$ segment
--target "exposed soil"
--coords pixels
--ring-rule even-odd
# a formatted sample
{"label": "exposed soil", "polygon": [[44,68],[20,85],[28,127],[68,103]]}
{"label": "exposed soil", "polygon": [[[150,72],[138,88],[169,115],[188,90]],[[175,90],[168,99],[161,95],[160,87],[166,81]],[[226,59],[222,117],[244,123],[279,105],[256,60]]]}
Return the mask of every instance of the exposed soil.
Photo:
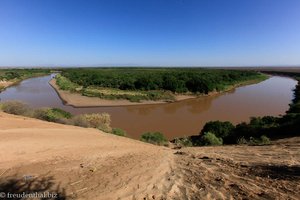
{"label": "exposed soil", "polygon": [[0,113],[0,192],[31,192],[36,191],[40,192],[47,191],[58,193],[61,199],[156,199],[267,199],[300,199],[299,191],[300,187],[300,137],[277,141],[267,146],[233,146],[211,147],[198,147],[175,149],[151,145],[127,138],[119,137],[93,129],[83,128],[45,122],[34,119]]}

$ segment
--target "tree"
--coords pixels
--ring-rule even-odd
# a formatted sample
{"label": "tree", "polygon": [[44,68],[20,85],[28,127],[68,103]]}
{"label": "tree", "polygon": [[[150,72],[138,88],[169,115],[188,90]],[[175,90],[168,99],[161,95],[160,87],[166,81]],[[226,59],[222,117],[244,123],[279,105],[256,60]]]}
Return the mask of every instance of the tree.
{"label": "tree", "polygon": [[214,134],[215,134],[215,136],[222,138],[224,138],[230,135],[234,129],[235,128],[233,124],[228,121],[223,122],[219,121],[211,121],[207,123],[206,123],[202,130],[200,134],[204,134],[206,132],[210,132]]}

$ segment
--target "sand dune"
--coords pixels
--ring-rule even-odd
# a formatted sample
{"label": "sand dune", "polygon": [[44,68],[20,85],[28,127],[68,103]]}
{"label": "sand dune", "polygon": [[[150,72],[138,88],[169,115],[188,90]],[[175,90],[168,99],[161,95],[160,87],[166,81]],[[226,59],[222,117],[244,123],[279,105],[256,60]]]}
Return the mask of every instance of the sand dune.
{"label": "sand dune", "polygon": [[155,146],[130,139],[107,134],[97,130],[63,125],[17,116],[0,113],[0,191],[10,192],[47,191],[55,192],[68,199],[299,199],[300,165],[300,138],[295,138],[279,141],[270,146],[256,147],[240,146],[189,148],[177,149]]}

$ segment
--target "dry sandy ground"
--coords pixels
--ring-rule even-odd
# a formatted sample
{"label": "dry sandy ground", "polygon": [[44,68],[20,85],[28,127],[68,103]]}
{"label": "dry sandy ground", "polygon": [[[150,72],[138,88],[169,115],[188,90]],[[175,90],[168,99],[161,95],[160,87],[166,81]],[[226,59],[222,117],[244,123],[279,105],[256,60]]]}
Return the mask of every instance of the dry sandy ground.
{"label": "dry sandy ground", "polygon": [[[147,101],[135,102],[131,102],[127,100],[111,100],[103,99],[96,97],[89,97],[83,96],[79,94],[61,90],[59,88],[56,84],[56,80],[52,79],[49,83],[56,91],[62,100],[68,105],[70,105],[76,107],[85,107],[106,106],[118,106],[139,105],[143,105],[158,104],[169,103],[166,101]],[[176,101],[179,101],[192,98],[195,98],[195,96],[189,95],[180,95],[176,96]]]}
{"label": "dry sandy ground", "polygon": [[0,112],[0,191],[17,193],[38,191],[40,192],[47,191],[59,193],[61,199],[95,199],[99,200],[120,199],[219,199],[300,199],[299,191],[300,179],[300,138],[292,138],[280,141],[272,145],[259,147],[239,146],[191,148],[174,149],[147,144],[134,140],[107,134],[97,130],[50,123],[24,117],[5,114]]}

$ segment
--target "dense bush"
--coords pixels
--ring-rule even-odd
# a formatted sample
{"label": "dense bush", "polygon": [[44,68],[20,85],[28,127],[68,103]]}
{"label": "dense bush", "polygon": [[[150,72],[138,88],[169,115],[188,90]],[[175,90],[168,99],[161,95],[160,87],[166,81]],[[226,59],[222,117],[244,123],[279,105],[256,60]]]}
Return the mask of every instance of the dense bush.
{"label": "dense bush", "polygon": [[110,126],[111,121],[110,116],[108,113],[104,113],[98,114],[99,113],[95,113],[91,114],[85,114],[81,116],[88,122],[88,127],[97,128],[103,131],[107,132],[111,132],[112,130],[112,128]]}
{"label": "dense bush", "polygon": [[166,90],[179,93],[191,92],[196,93],[206,93],[216,90],[224,89],[227,86],[236,84],[240,82],[256,79],[262,79],[266,77],[253,71],[224,70],[192,68],[149,68],[148,69],[142,68],[99,68],[95,69],[64,69],[62,75],[72,82],[84,87],[93,86],[113,88],[124,90],[142,90],[146,91],[155,90]]}
{"label": "dense bush", "polygon": [[76,84],[75,84],[66,78],[62,76],[59,74],[57,75],[56,76],[56,82],[60,89],[65,90],[71,91],[73,92],[77,90],[77,88],[78,88],[80,87]]}
{"label": "dense bush", "polygon": [[201,141],[202,145],[206,145],[204,146],[210,145],[214,146],[215,145],[222,145],[223,143],[223,142],[222,138],[219,138],[215,136],[216,135],[210,132],[206,132],[206,134],[205,132],[201,138]]}
{"label": "dense bush", "polygon": [[72,118],[72,123],[73,125],[82,127],[86,127],[86,128],[90,126],[89,123],[86,118],[82,115],[77,115]]}
{"label": "dense bush", "polygon": [[141,135],[141,141],[142,141],[158,145],[164,145],[167,141],[167,140],[163,134],[159,132],[146,132]]}
{"label": "dense bush", "polygon": [[248,140],[243,137],[242,137],[237,140],[237,144],[244,145],[242,144],[251,145],[269,145],[271,142],[269,138],[267,136],[263,135],[262,136],[258,137],[260,138],[250,137]]}
{"label": "dense bush", "polygon": [[112,130],[112,134],[120,136],[126,136],[127,134],[125,130],[118,128],[113,128]]}
{"label": "dense bush", "polygon": [[1,109],[5,112],[10,114],[21,115],[25,116],[30,115],[30,110],[28,106],[28,105],[18,101],[9,101],[1,103]]}
{"label": "dense bush", "polygon": [[216,137],[223,138],[227,137],[233,130],[235,128],[233,124],[228,121],[223,122],[219,121],[212,121],[207,123],[206,123],[202,130],[200,134],[204,134],[205,132],[209,132],[213,133]]}
{"label": "dense bush", "polygon": [[271,143],[269,138],[267,136],[263,135],[260,137],[260,140],[261,144],[266,145]]}
{"label": "dense bush", "polygon": [[0,80],[7,80],[16,79],[20,80],[34,76],[43,75],[50,73],[50,70],[48,69],[0,69]]}
{"label": "dense bush", "polygon": [[70,119],[72,117],[71,113],[70,113],[58,108],[41,108],[43,109],[39,109],[35,110],[33,116],[36,118],[52,122],[60,122],[67,123],[67,121],[63,119]]}
{"label": "dense bush", "polygon": [[263,135],[258,138],[250,137],[249,141],[248,142],[249,145],[257,146],[258,145],[266,145],[270,144],[270,139],[264,135]]}
{"label": "dense bush", "polygon": [[237,144],[241,145],[248,144],[248,142],[243,136],[237,139]]}
{"label": "dense bush", "polygon": [[[0,109],[3,111],[11,114],[20,115],[31,117],[47,121],[78,126],[96,128],[106,132],[112,133],[112,129],[110,126],[111,118],[110,120],[110,115],[106,113],[86,114],[73,116],[71,113],[65,111],[58,108],[49,108],[31,109],[25,104],[21,102],[15,101],[9,101],[0,104]],[[114,134],[126,135],[126,132],[120,129],[115,129]]]}
{"label": "dense bush", "polygon": [[190,137],[183,137],[181,138],[175,138],[172,142],[176,145],[180,147],[189,147],[193,146],[193,143]]}

